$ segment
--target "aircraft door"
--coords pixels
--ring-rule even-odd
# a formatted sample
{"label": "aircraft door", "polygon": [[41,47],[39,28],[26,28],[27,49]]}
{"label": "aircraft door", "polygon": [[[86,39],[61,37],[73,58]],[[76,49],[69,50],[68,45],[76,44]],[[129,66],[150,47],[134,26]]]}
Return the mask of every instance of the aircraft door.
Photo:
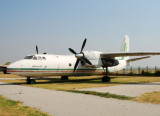
{"label": "aircraft door", "polygon": [[59,55],[58,60],[59,64],[58,65],[57,74],[61,76],[65,76],[70,75],[70,72],[72,72],[70,69],[72,65],[72,61],[71,63],[70,60],[68,57],[60,56]]}
{"label": "aircraft door", "polygon": [[62,71],[61,68],[61,63],[62,65],[61,61],[62,61],[60,56],[56,56],[57,58],[57,64],[58,62],[57,66],[57,70],[56,71],[57,75],[61,75]]}

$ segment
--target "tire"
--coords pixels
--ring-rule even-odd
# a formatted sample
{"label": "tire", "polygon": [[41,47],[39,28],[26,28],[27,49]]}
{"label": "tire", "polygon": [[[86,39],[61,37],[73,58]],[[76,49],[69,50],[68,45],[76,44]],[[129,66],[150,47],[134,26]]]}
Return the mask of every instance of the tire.
{"label": "tire", "polygon": [[103,76],[105,77],[102,78],[102,82],[110,82],[110,77]]}
{"label": "tire", "polygon": [[7,74],[7,71],[5,70],[2,72],[5,74]]}
{"label": "tire", "polygon": [[31,79],[30,82],[30,84],[36,84],[36,81],[33,79]]}
{"label": "tire", "polygon": [[28,83],[26,84],[28,84],[32,83],[31,82],[30,78],[29,80],[28,78],[26,82]]}
{"label": "tire", "polygon": [[68,76],[63,76],[62,75],[61,80],[68,80]]}

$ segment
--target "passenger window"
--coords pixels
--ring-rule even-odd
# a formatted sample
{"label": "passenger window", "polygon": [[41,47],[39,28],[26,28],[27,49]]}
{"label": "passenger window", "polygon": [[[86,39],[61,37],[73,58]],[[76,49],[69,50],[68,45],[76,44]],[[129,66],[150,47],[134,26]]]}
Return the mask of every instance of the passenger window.
{"label": "passenger window", "polygon": [[46,58],[44,57],[41,58],[44,60],[46,60]]}
{"label": "passenger window", "polygon": [[38,60],[42,60],[41,56],[38,56]]}
{"label": "passenger window", "polygon": [[37,57],[34,56],[33,59],[36,60],[37,60]]}

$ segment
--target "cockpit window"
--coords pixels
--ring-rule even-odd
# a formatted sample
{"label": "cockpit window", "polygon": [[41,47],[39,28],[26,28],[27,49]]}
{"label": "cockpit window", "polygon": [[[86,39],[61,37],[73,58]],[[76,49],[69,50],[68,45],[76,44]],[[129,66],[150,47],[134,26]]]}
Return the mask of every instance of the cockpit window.
{"label": "cockpit window", "polygon": [[34,57],[32,56],[27,56],[23,59],[32,59]]}

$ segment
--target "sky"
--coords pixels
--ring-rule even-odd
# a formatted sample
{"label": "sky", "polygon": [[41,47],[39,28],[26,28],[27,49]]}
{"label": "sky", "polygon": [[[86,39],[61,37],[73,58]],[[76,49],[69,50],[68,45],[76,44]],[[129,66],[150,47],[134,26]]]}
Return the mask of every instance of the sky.
{"label": "sky", "polygon": [[[73,48],[76,52],[80,51],[80,49],[85,38],[87,38],[87,42],[84,50],[87,51],[115,52],[119,52],[124,38],[124,35],[128,35],[130,38],[130,51],[160,51],[160,1],[158,0],[0,0],[0,64],[4,64],[4,63],[9,61],[13,62],[19,60],[23,58],[27,55],[36,53],[36,44],[39,48],[39,53],[46,52],[50,54],[61,54],[59,55],[71,54],[67,48]],[[149,59],[135,62],[131,63],[135,67],[141,66],[144,67],[149,66],[151,67],[156,66],[160,66],[160,56],[155,56]]]}

